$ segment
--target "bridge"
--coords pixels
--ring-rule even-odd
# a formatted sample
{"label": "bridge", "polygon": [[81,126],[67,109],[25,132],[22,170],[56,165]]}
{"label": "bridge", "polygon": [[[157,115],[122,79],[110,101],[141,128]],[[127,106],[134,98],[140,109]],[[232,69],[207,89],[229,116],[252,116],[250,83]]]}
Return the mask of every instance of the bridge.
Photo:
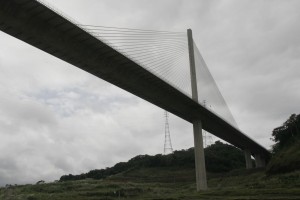
{"label": "bridge", "polygon": [[[193,124],[194,130],[196,172],[197,190],[207,189],[206,180],[206,176],[204,155],[202,137],[202,129],[203,129],[245,151],[246,165],[247,168],[251,168],[252,164],[251,155],[255,157],[256,166],[261,167],[265,166],[265,161],[269,158],[270,154],[266,149],[257,143],[242,132],[230,122],[200,103],[198,97],[196,60],[202,58],[193,39],[191,29],[186,35],[187,43],[186,47],[189,53],[190,80],[192,95],[187,94],[175,84],[170,83],[170,81],[161,77],[156,73],[143,66],[143,62],[138,61],[107,42],[96,37],[92,30],[79,25],[59,14],[42,3],[35,0],[0,0],[0,30],[35,47],[98,77],[123,89],[155,105],[160,107]],[[139,31],[146,36],[154,31]],[[161,32],[165,36],[173,34],[170,32]]]}

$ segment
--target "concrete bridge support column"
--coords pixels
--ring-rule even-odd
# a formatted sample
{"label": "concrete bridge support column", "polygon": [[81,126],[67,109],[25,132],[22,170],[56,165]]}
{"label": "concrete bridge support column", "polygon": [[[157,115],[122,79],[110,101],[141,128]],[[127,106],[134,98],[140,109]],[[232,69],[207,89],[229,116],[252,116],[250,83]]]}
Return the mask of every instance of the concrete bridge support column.
{"label": "concrete bridge support column", "polygon": [[253,168],[251,156],[251,154],[250,150],[246,149],[244,151],[245,155],[246,167],[246,169],[250,169]]}
{"label": "concrete bridge support column", "polygon": [[206,190],[207,188],[206,170],[205,163],[204,150],[203,145],[202,128],[202,124],[201,120],[197,120],[193,122],[194,142],[195,163],[196,178],[197,190],[197,191],[202,190]]}
{"label": "concrete bridge support column", "polygon": [[266,163],[265,164],[265,160],[260,154],[256,154],[255,156],[255,160],[256,168],[265,167]]}
{"label": "concrete bridge support column", "polygon": [[[196,119],[198,120],[193,121],[194,146],[195,160],[196,182],[197,187],[197,191],[202,190],[206,190],[207,188],[206,172],[205,163],[202,132],[202,124],[201,120]],[[191,29],[188,29],[187,33],[188,39],[189,56],[190,64],[191,84],[192,92],[192,99],[196,102],[198,103],[197,79],[196,74],[195,64],[194,51],[192,33]]]}

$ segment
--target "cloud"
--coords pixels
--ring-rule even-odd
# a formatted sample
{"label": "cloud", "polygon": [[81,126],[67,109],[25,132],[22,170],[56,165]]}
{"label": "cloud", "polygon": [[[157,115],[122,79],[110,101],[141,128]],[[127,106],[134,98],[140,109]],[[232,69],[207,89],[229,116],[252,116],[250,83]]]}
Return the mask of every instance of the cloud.
{"label": "cloud", "polygon": [[[81,70],[9,36],[0,32],[0,158],[0,185],[10,184],[33,183],[42,179],[52,181],[65,174],[76,174],[86,172],[92,169],[108,167],[120,161],[125,161],[138,154],[154,154],[163,152],[164,128],[163,110]],[[184,31],[192,27],[194,39],[232,112],[241,130],[267,148],[272,144],[270,138],[272,129],[278,126],[293,113],[299,112],[299,80],[300,28],[296,25],[300,18],[298,1],[204,1],[195,0],[187,1],[174,0],[156,1],[134,0],[125,1],[110,0],[68,1],[47,1],[64,12],[66,15],[83,24],[88,24],[159,30]],[[193,146],[192,125],[170,114],[170,130],[174,149],[183,149]]]}

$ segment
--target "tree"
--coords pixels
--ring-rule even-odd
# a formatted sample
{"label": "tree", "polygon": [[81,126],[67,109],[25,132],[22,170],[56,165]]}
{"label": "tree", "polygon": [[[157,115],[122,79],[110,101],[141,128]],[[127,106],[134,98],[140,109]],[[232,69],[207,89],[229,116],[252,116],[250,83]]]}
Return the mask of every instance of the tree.
{"label": "tree", "polygon": [[[92,170],[86,174],[76,175],[68,174],[70,175],[65,175],[60,178],[60,181],[79,180],[87,178],[100,179],[106,178],[106,177],[130,170],[142,168],[159,168],[163,167],[168,168],[172,168],[172,167],[185,169],[188,168],[194,168],[195,164],[194,157],[194,148],[189,148],[191,149],[176,151],[172,154],[165,155],[159,154],[153,156],[145,155],[139,155],[131,159],[127,162],[122,162],[118,163],[112,167],[104,169],[98,169]],[[218,140],[216,143],[211,145],[205,149],[205,153],[207,166],[207,170],[210,172],[226,172],[234,169],[243,168],[245,164],[243,152],[239,149],[228,144],[224,144]]]}
{"label": "tree", "polygon": [[293,142],[295,138],[300,136],[300,115],[292,114],[287,121],[283,123],[283,125],[274,129],[272,133],[273,138],[272,139],[275,143],[273,146],[273,153],[275,153],[279,151],[281,149]]}
{"label": "tree", "polygon": [[227,172],[236,169],[244,168],[245,166],[245,161],[243,152],[239,149],[231,145],[222,143],[223,142],[217,141],[216,140],[215,144],[208,146],[205,150],[205,157],[206,167],[209,172]]}
{"label": "tree", "polygon": [[36,183],[37,184],[44,184],[46,182],[43,180],[41,180]]}

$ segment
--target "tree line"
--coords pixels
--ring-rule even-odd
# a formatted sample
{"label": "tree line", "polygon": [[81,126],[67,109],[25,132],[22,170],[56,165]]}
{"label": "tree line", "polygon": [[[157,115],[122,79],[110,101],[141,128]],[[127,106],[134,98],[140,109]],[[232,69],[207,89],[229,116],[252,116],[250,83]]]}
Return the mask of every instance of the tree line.
{"label": "tree line", "polygon": [[[188,168],[194,168],[195,164],[194,155],[194,148],[189,148],[191,149],[175,151],[171,154],[166,155],[158,154],[153,156],[147,155],[139,155],[131,159],[127,162],[120,162],[112,167],[108,167],[104,169],[95,169],[79,175],[63,175],[60,179],[60,181],[78,180],[89,178],[96,179],[101,179],[129,170],[141,168],[167,167]],[[300,115],[292,114],[282,125],[274,129],[272,133],[272,139],[275,143],[272,147],[272,158],[267,168],[267,172],[268,174],[287,172],[300,169]],[[205,157],[206,167],[208,172],[217,173],[227,172],[236,169],[245,168],[245,164],[244,153],[239,149],[231,145],[218,141],[213,144],[205,148]]]}
{"label": "tree line", "polygon": [[[175,151],[171,154],[166,155],[158,154],[153,156],[147,155],[139,155],[131,159],[127,162],[120,162],[113,166],[103,169],[97,169],[78,175],[63,175],[60,179],[60,181],[79,180],[88,178],[97,179],[102,179],[107,177],[113,175],[129,170],[141,168],[167,167],[186,168],[194,168],[195,164],[194,155],[194,148],[189,148],[191,149]],[[244,168],[245,164],[244,155],[242,151],[234,146],[217,141],[213,144],[205,148],[205,155],[206,167],[209,172],[218,172],[216,173],[226,172],[230,171],[234,169]]]}

